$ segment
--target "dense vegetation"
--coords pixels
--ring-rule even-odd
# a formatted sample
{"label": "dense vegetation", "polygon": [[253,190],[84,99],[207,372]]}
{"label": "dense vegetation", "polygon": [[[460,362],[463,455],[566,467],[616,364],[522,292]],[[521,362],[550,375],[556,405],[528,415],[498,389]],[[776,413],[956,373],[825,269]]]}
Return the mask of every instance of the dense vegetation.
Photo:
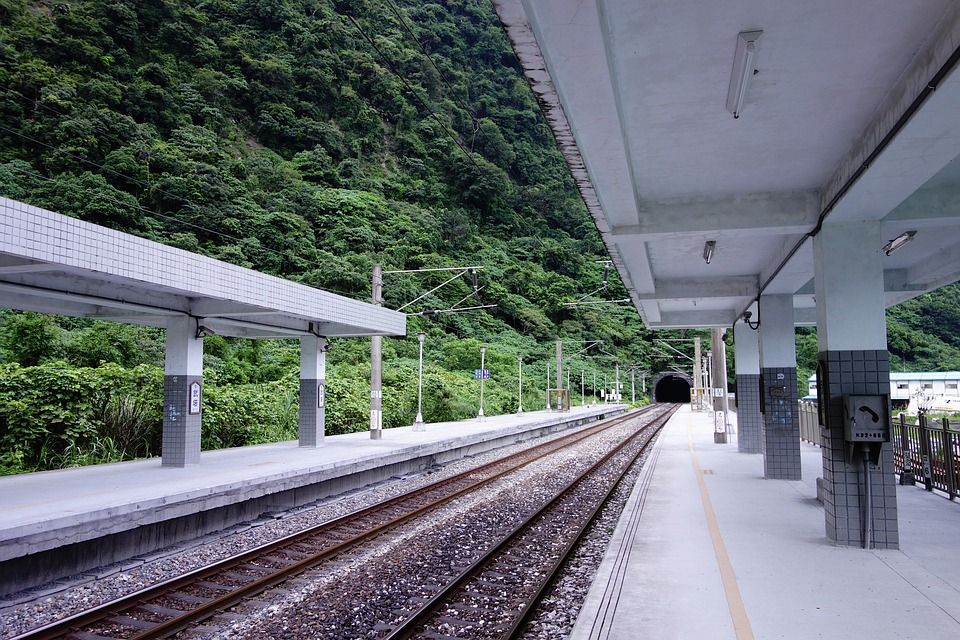
{"label": "dense vegetation", "polygon": [[[564,307],[562,303],[600,286],[603,247],[487,0],[353,0],[100,0],[0,1],[0,194],[118,229],[360,299],[369,297],[372,264],[404,269],[480,264],[481,302],[498,306],[487,312],[412,317],[408,332],[426,331],[425,417],[429,421],[465,418],[477,411],[478,346],[490,344],[487,414],[516,409],[516,357],[526,361],[524,403],[531,409],[543,403],[544,364],[557,336],[566,339],[568,353],[583,340],[600,340],[621,362],[660,372],[673,363],[652,351],[637,313],[627,306]],[[149,455],[158,453],[163,335],[160,330],[0,311],[0,473]],[[294,437],[296,420],[296,343],[206,339],[203,448],[232,446]],[[335,340],[329,358],[328,434],[367,428],[369,341]],[[913,343],[922,343],[924,368],[958,357],[957,328],[940,333],[928,326],[928,305],[947,305],[948,295],[939,302],[908,303],[894,314],[902,329],[891,329],[891,348],[910,367]],[[409,424],[415,412],[416,338],[385,340],[385,425]],[[385,304],[396,309],[446,276],[387,276]],[[583,357],[573,360],[574,381],[584,369],[588,396],[614,373],[611,358]],[[429,297],[411,311],[445,308],[471,292],[464,280]],[[614,276],[605,297],[626,297]]]}
{"label": "dense vegetation", "polygon": [[[368,298],[373,263],[397,269],[480,264],[481,303],[498,305],[488,312],[411,318],[410,334],[427,330],[425,410],[427,420],[462,418],[476,413],[478,345],[491,344],[487,414],[516,409],[516,357],[526,358],[527,408],[540,406],[550,340],[599,340],[624,363],[648,364],[646,332],[632,308],[608,305],[571,311],[561,304],[601,284],[603,248],[491,8],[485,0],[440,3],[318,0],[33,2],[0,0],[0,193],[70,215],[357,298]],[[0,443],[9,471],[81,461],[93,448],[110,459],[158,452],[162,331],[8,312],[3,317],[0,375]],[[204,448],[292,437],[295,428],[296,344],[207,338]],[[369,341],[336,340],[330,355],[328,433],[366,428]],[[415,411],[416,338],[385,341],[386,425],[409,424]],[[440,282],[441,275],[388,276],[383,295],[393,309]],[[417,310],[446,307],[471,292],[465,280],[427,299]],[[582,359],[574,367],[575,378],[585,367],[589,396],[594,373],[613,379],[611,359]],[[614,276],[607,297],[626,296]]]}

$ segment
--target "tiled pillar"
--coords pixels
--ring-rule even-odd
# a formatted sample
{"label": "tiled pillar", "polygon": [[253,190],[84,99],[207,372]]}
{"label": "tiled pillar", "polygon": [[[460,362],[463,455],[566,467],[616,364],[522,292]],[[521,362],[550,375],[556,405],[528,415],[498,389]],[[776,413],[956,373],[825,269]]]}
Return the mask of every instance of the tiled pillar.
{"label": "tiled pillar", "polygon": [[872,501],[871,515],[872,545],[878,548],[899,548],[895,476],[891,443],[883,443],[878,464],[868,464],[868,477],[862,460],[848,461],[843,428],[843,396],[849,394],[864,395],[885,394],[889,398],[889,367],[886,334],[882,244],[879,223],[842,223],[825,225],[814,241],[818,345],[818,394],[823,405],[820,409],[822,442],[825,525],[828,539],[841,546],[864,546],[866,477],[870,478]]}
{"label": "tiled pillar", "polygon": [[758,315],[760,320],[759,332],[763,426],[762,435],[762,448],[764,456],[764,476],[769,479],[801,480],[800,440],[796,372],[796,358],[793,301],[793,295],[767,295],[760,298]]}
{"label": "tiled pillar", "polygon": [[324,439],[326,382],[325,375],[325,354],[327,350],[327,342],[325,338],[310,335],[300,337],[300,398],[299,421],[299,447],[315,447],[321,445]]}
{"label": "tiled pillar", "polygon": [[199,462],[202,401],[203,338],[198,336],[197,319],[186,316],[168,319],[166,331],[163,422],[162,431],[162,466],[180,467]]}
{"label": "tiled pillar", "polygon": [[760,411],[760,372],[758,330],[752,329],[743,322],[738,322],[734,327],[737,412],[738,436],[738,450],[743,453],[762,453],[762,417]]}

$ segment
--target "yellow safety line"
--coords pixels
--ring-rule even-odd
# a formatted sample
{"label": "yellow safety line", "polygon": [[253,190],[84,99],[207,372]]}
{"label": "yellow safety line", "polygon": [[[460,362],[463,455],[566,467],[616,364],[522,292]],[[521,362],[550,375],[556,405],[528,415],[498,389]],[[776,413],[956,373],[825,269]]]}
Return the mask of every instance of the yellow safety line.
{"label": "yellow safety line", "polygon": [[726,598],[737,640],[753,640],[754,636],[741,594],[738,587],[736,577],[722,538],[715,513],[709,496],[703,474],[695,452],[692,435],[692,425],[688,423],[688,445],[696,477],[710,535],[720,572]]}

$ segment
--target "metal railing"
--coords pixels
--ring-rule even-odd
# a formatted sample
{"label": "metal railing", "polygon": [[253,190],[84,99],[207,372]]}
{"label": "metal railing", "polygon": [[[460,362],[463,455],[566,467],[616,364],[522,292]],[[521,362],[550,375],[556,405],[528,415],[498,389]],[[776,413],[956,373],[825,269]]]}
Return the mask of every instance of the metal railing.
{"label": "metal railing", "polygon": [[891,437],[894,453],[895,471],[900,474],[900,484],[914,484],[921,481],[927,491],[939,490],[945,492],[952,501],[956,497],[960,483],[960,421],[955,419],[951,422],[948,418],[930,420],[922,414],[916,418],[908,418],[902,413],[893,421]]}
{"label": "metal railing", "polygon": [[800,400],[798,414],[799,414],[800,434],[801,440],[805,441],[818,446],[822,446],[817,404],[813,402]]}

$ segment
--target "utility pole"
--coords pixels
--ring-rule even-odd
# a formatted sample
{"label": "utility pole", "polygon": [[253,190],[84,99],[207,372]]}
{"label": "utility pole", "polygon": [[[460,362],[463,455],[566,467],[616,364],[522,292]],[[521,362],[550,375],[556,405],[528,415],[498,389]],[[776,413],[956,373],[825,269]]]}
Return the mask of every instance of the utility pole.
{"label": "utility pole", "polygon": [[635,403],[635,368],[631,368],[631,404]]}
{"label": "utility pole", "polygon": [[546,365],[546,376],[545,399],[545,407],[548,412],[551,408],[549,392],[550,370],[550,363],[548,358]]}
{"label": "utility pole", "polygon": [[[557,390],[561,389],[563,384],[562,373],[562,340],[556,340],[556,388]],[[560,394],[558,390],[556,399],[557,407],[557,411],[562,408],[561,403]]]}
{"label": "utility pole", "polygon": [[593,374],[593,400],[592,404],[595,405],[597,404],[597,385],[596,372],[594,369]]}
{"label": "utility pole", "polygon": [[581,369],[581,407],[585,406],[585,394],[584,373],[584,369]]}
{"label": "utility pole", "polygon": [[518,356],[518,407],[517,414],[518,416],[523,415],[522,394],[522,370],[523,358]]}
{"label": "utility pole", "polygon": [[[370,403],[370,439],[379,440],[382,436],[382,336],[372,336],[371,341],[371,380]],[[373,267],[372,284],[372,304],[376,306],[382,306],[382,294],[383,272],[382,265],[376,263]]]}
{"label": "utility pole", "polygon": [[480,378],[480,405],[478,415],[478,420],[482,422],[485,418],[484,411],[484,391],[485,369],[485,356],[486,346],[482,345],[480,348],[481,359]]}
{"label": "utility pole", "polygon": [[619,367],[619,363],[615,363],[615,389],[614,393],[615,393],[614,397],[615,401],[619,403],[621,399],[620,396]]}

